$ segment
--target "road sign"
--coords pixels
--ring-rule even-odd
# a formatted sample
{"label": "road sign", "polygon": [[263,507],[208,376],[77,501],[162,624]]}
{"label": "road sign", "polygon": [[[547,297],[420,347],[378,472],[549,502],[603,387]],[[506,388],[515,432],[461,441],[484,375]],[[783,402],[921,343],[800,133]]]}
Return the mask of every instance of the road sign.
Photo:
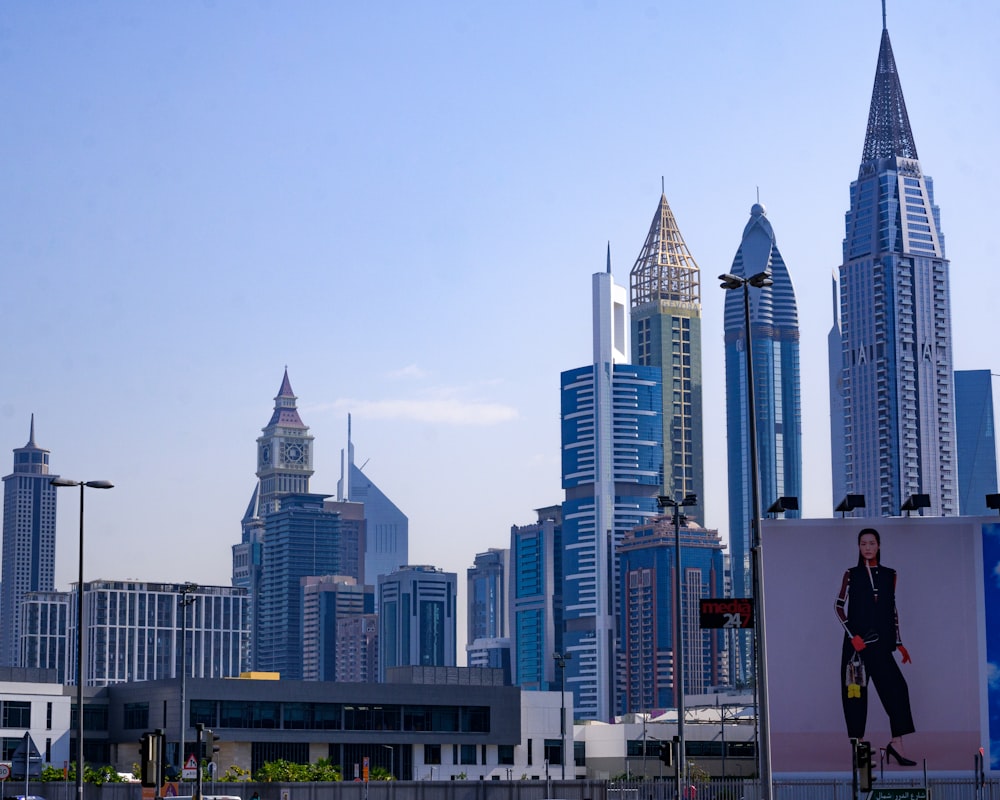
{"label": "road sign", "polygon": [[182,780],[195,780],[197,776],[197,769],[198,765],[197,760],[193,754],[190,754],[185,763],[182,770]]}
{"label": "road sign", "polygon": [[5,781],[10,777],[11,771],[9,766],[5,764],[0,764],[0,781]]}

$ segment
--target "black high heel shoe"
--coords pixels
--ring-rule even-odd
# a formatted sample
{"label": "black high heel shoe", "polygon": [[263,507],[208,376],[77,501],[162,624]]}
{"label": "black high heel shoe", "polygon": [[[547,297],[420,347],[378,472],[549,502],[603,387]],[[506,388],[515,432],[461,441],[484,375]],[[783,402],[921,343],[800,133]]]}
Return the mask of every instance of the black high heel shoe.
{"label": "black high heel shoe", "polygon": [[907,758],[901,755],[890,743],[886,747],[886,761],[890,762],[895,758],[897,765],[908,767],[917,765],[916,761]]}

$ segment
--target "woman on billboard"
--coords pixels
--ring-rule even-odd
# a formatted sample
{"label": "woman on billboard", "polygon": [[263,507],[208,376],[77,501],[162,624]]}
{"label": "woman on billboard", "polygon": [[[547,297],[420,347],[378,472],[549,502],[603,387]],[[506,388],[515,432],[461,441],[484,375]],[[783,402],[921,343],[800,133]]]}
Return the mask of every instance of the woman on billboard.
{"label": "woman on billboard", "polygon": [[835,609],[845,631],[840,668],[842,701],[848,736],[853,739],[863,739],[867,720],[868,682],[873,682],[889,719],[892,739],[886,747],[886,758],[902,766],[915,766],[916,762],[903,756],[902,737],[914,731],[907,684],[893,653],[898,649],[904,664],[911,662],[910,656],[901,642],[895,598],[896,571],[881,565],[880,535],[874,528],[865,528],[858,534],[858,564],[845,572]]}

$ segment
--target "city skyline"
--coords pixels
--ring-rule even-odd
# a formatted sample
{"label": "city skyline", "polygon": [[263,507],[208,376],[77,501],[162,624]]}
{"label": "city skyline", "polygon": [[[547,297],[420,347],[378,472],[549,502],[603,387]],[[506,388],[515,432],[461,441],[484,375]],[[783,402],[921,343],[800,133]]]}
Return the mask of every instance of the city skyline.
{"label": "city skyline", "polygon": [[[32,412],[56,473],[72,479],[112,479],[117,488],[88,498],[86,577],[225,584],[254,476],[254,444],[277,376],[286,363],[316,443],[314,491],[334,494],[348,412],[353,416],[359,463],[410,519],[410,561],[464,572],[479,551],[506,546],[510,530],[559,500],[558,373],[587,359],[590,338],[585,277],[602,268],[610,239],[614,279],[623,284],[648,227],[650,198],[662,186],[702,272],[707,524],[727,537],[722,296],[710,279],[731,264],[733,239],[759,186],[795,276],[802,331],[804,517],[831,515],[825,337],[831,325],[829,275],[840,262],[848,179],[857,169],[881,27],[879,3],[853,0],[829,9],[789,2],[729,8],[722,24],[710,6],[665,11],[643,7],[469,9],[451,4],[425,15],[405,9],[233,9],[13,8],[1,52],[12,79],[0,84],[0,97],[18,124],[0,132],[5,176],[0,193],[0,257],[5,265],[4,391],[0,399],[0,450],[20,447]],[[948,240],[956,369],[999,369],[989,361],[989,201],[997,166],[978,156],[982,134],[998,124],[997,58],[988,36],[1000,23],[1000,9],[897,2],[888,4],[888,25],[922,159],[931,173]],[[69,495],[59,501],[56,588],[74,581],[76,517]],[[676,104],[655,104],[641,127],[624,122],[660,85],[669,70]],[[674,125],[678,106],[689,124]]]}

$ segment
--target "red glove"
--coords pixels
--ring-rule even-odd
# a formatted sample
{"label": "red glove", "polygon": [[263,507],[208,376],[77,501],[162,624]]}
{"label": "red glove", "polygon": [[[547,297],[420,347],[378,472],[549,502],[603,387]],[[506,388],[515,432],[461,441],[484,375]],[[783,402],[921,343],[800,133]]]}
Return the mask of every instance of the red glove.
{"label": "red glove", "polygon": [[902,664],[911,663],[911,659],[906,648],[901,644],[896,647],[902,655]]}
{"label": "red glove", "polygon": [[856,652],[859,652],[865,649],[866,645],[863,639],[860,635],[856,635],[852,637],[851,642]]}

